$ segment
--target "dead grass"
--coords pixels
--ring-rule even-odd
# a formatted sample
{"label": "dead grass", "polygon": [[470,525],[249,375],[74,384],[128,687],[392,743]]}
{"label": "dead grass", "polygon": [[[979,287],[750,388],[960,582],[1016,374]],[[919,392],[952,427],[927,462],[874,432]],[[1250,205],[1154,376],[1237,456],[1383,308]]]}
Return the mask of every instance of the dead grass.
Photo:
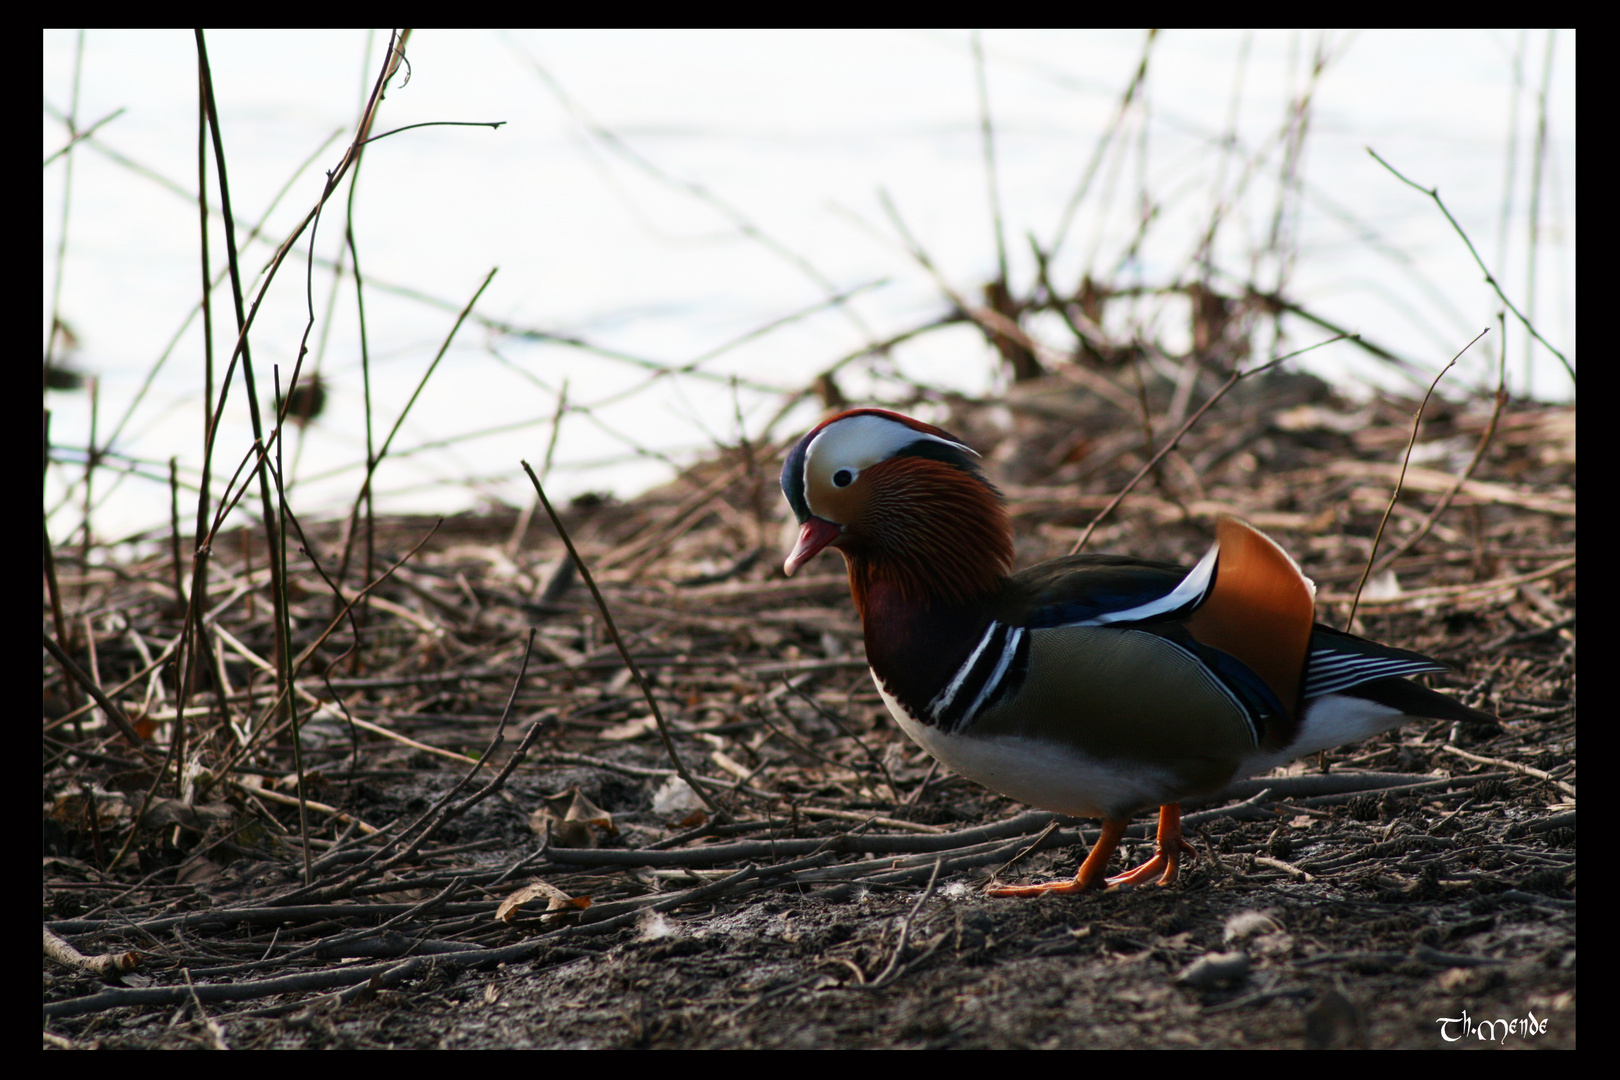
{"label": "dead grass", "polygon": [[[289,735],[275,726],[272,612],[256,536],[226,537],[212,561],[217,690],[204,678],[194,696],[181,787],[161,745],[130,746],[93,710],[68,713],[80,690],[47,678],[45,879],[48,926],[91,950],[140,953],[147,989],[104,989],[48,966],[47,1017],[71,1037],[94,1037],[111,1006],[188,1007],[187,971],[209,1015],[259,1022],[300,1013],[320,992],[359,995],[417,984],[443,953],[458,971],[523,960],[547,968],[613,944],[634,951],[660,939],[647,920],[663,911],[677,937],[761,904],[861,907],[858,897],[920,887],[934,874],[994,920],[1022,917],[969,895],[1050,821],[936,771],[890,724],[867,678],[845,581],[831,558],[791,581],[780,577],[777,505],[752,513],[774,462],[736,452],[704,463],[640,500],[573,506],[568,520],[674,730],[683,756],[724,808],[723,821],[669,796],[670,771],[646,709],[582,588],[557,585],[561,546],[534,524],[514,551],[514,515],[381,523],[375,542],[383,564],[433,535],[309,656],[297,681],[309,842],[302,845]],[[1179,904],[1298,888],[1413,907],[1568,904],[1573,944],[1573,465],[1571,409],[1509,405],[1482,461],[1442,521],[1363,596],[1359,630],[1457,664],[1445,684],[1503,719],[1496,730],[1413,729],[1332,755],[1334,768],[1379,774],[1338,793],[1272,781],[1264,801],[1190,817],[1205,839]],[[1093,545],[1188,562],[1202,550],[1216,508],[1236,510],[1276,535],[1320,584],[1325,619],[1343,611],[1366,558],[1414,403],[1382,399],[1351,408],[1309,379],[1285,378],[1211,416]],[[1038,408],[953,401],[947,425],[985,449],[1013,504],[1024,562],[1067,551],[1097,498],[1144,461],[1131,430],[1065,414],[1089,399],[1044,393]],[[128,566],[60,567],[60,585],[100,683],[145,736],[173,730],[172,679],[157,660],[180,633],[174,567],[160,555]],[[1422,519],[1488,423],[1488,407],[1439,403],[1423,427],[1424,460],[1394,513],[1393,539]],[[302,654],[332,623],[333,596],[308,568],[291,579],[291,644]],[[505,784],[477,799],[511,744],[491,744],[510,695],[510,729],[536,738]],[[501,902],[532,878],[590,907],[524,910],[496,918]],[[855,963],[788,992],[813,997],[876,978],[881,965]],[[307,533],[311,557],[329,564],[342,529],[327,525]],[[1301,949],[1287,957],[1297,977],[1343,968]],[[948,961],[914,942],[900,971]],[[1203,996],[1225,1006],[1254,991],[1240,983]],[[594,808],[565,823],[575,790]],[[774,1025],[740,1044],[777,1045]],[[518,678],[530,626],[534,655]],[[1067,448],[1059,431],[1087,433]]]}

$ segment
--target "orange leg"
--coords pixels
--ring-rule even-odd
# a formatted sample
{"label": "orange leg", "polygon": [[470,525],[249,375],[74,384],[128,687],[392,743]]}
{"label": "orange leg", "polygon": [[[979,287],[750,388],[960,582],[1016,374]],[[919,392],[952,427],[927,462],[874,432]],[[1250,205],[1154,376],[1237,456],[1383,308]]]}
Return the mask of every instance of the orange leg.
{"label": "orange leg", "polygon": [[1114,878],[1106,878],[1106,867],[1116,850],[1129,823],[1127,818],[1104,820],[1100,837],[1082,864],[1073,880],[1021,886],[1000,886],[988,890],[988,895],[1025,897],[1054,893],[1083,893],[1105,887],[1135,886],[1159,874],[1159,884],[1167,886],[1175,883],[1181,856],[1196,857],[1196,851],[1182,839],[1179,803],[1161,806],[1156,842],[1156,853],[1147,863]]}
{"label": "orange leg", "polygon": [[1033,896],[1048,893],[1083,893],[1102,887],[1106,882],[1106,866],[1117,848],[1124,831],[1129,825],[1129,819],[1105,819],[1100,836],[1072,881],[1062,881],[1022,886],[1000,886],[988,890],[988,896]]}
{"label": "orange leg", "polygon": [[1158,884],[1165,886],[1173,884],[1177,877],[1181,855],[1196,857],[1196,851],[1182,839],[1179,803],[1161,806],[1157,834],[1155,855],[1145,863],[1121,875],[1107,879],[1110,887],[1140,885],[1158,873]]}

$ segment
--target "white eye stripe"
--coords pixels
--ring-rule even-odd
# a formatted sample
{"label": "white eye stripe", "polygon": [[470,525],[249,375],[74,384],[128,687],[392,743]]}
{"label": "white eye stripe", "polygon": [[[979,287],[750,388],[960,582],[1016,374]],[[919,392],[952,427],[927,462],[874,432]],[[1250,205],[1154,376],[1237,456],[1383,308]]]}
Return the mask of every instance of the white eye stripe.
{"label": "white eye stripe", "polygon": [[[815,494],[819,483],[846,489],[864,469],[893,456],[905,448],[920,441],[931,441],[978,456],[975,451],[963,444],[922,431],[888,417],[872,414],[861,414],[839,420],[824,429],[812,439],[805,451],[804,477],[806,498],[812,512],[817,512]],[[848,472],[849,476],[844,484],[837,483],[838,475]]]}

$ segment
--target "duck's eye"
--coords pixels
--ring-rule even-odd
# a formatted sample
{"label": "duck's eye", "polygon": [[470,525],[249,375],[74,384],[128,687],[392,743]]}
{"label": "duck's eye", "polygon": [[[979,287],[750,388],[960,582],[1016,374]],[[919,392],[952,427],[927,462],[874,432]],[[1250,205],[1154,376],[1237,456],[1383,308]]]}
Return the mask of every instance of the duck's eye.
{"label": "duck's eye", "polygon": [[832,479],[833,484],[840,489],[848,486],[853,482],[855,475],[850,469],[840,469],[833,474]]}

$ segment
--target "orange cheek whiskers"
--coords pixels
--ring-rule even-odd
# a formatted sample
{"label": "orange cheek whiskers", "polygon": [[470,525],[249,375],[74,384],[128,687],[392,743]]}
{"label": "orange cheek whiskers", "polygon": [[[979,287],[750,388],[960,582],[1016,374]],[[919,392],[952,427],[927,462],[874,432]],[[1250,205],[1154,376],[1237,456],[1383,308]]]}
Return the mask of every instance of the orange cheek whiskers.
{"label": "orange cheek whiskers", "polygon": [[992,489],[953,467],[925,459],[895,459],[867,471],[873,492],[861,525],[862,542],[849,544],[851,560],[864,563],[862,577],[893,583],[912,602],[942,601],[960,603],[992,593],[1011,568],[1013,553],[1010,528],[1004,507]]}

